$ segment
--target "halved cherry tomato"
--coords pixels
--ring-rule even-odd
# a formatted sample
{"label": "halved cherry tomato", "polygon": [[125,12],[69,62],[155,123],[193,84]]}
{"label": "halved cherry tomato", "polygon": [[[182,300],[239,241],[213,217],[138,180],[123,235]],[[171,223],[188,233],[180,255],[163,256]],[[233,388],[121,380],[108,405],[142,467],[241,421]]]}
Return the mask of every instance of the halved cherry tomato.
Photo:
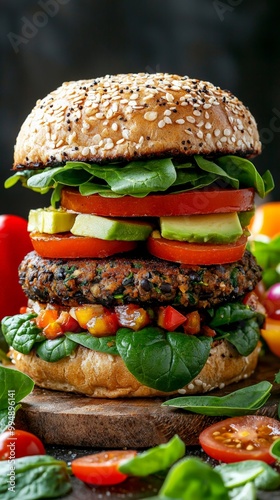
{"label": "halved cherry tomato", "polygon": [[73,460],[71,465],[73,474],[81,480],[89,484],[100,485],[110,485],[117,484],[124,481],[127,477],[127,475],[120,472],[119,467],[123,462],[134,457],[138,453],[133,450],[117,450],[115,451],[106,451],[92,455],[86,456]]}
{"label": "halved cherry tomato", "polygon": [[178,311],[173,307],[169,305],[170,306],[162,306],[159,308],[157,324],[161,327],[168,331],[173,331],[176,329],[186,321],[186,316],[185,316]]}
{"label": "halved cherry tomato", "polygon": [[217,460],[228,463],[246,460],[261,460],[269,464],[275,462],[275,458],[269,452],[270,447],[275,440],[280,438],[280,421],[264,416],[250,415],[245,416],[229,418],[216,423],[205,429],[201,433],[199,437],[200,444],[205,452],[211,457]]}
{"label": "halved cherry tomato", "polygon": [[138,242],[107,240],[103,240],[95,238],[74,236],[70,233],[62,233],[53,235],[34,232],[30,234],[31,241],[35,251],[42,257],[51,258],[103,258],[118,253],[127,252],[136,248]]}
{"label": "halved cherry tomato", "polygon": [[254,190],[250,188],[234,190],[223,190],[191,191],[182,193],[168,194],[149,194],[144,199],[131,196],[125,196],[118,198],[107,198],[96,194],[88,196],[83,196],[74,188],[64,187],[62,191],[61,206],[67,209],[78,212],[109,216],[131,217],[152,216],[150,217],[172,216],[191,214],[199,214],[237,212],[250,210],[254,205]]}
{"label": "halved cherry tomato", "polygon": [[274,201],[276,202],[271,202],[262,204],[257,207],[254,215],[249,226],[249,229],[253,238],[260,234],[273,238],[275,236],[280,233],[280,202]]}
{"label": "halved cherry tomato", "polygon": [[43,444],[39,438],[33,434],[22,430],[16,430],[12,431],[6,431],[0,434],[0,460],[7,460],[26,456],[37,455],[41,455],[46,453],[45,449]]}
{"label": "halved cherry tomato", "polygon": [[201,244],[182,242],[150,236],[147,241],[147,247],[149,252],[153,255],[161,259],[176,262],[193,265],[200,265],[223,264],[237,261],[242,258],[245,250],[247,239],[245,236],[241,236],[235,243],[225,244]]}
{"label": "halved cherry tomato", "polygon": [[277,356],[280,357],[280,321],[270,318],[266,318],[265,327],[266,328],[261,329],[261,334],[268,346],[272,353],[273,353]]}

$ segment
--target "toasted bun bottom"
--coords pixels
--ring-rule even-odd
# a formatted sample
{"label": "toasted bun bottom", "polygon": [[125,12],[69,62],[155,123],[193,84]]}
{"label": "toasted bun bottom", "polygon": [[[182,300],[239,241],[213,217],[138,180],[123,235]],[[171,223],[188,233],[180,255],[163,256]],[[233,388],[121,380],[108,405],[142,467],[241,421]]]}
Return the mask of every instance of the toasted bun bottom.
{"label": "toasted bun bottom", "polygon": [[30,376],[38,386],[48,389],[80,393],[91,397],[106,398],[166,396],[173,394],[191,394],[207,392],[217,387],[221,388],[227,385],[250,376],[256,367],[260,349],[259,345],[248,357],[240,356],[235,349],[226,341],[222,341],[211,349],[210,355],[205,365],[197,377],[181,390],[170,393],[163,392],[141,385],[128,370],[119,356],[114,356],[84,348],[80,345],[73,355],[57,362],[46,362],[37,357],[35,353],[24,355],[12,349],[12,355],[16,368]]}

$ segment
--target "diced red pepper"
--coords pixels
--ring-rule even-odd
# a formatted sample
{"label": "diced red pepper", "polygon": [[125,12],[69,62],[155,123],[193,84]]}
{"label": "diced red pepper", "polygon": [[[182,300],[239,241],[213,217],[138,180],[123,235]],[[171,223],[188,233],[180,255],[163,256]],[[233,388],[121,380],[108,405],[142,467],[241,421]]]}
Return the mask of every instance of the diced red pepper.
{"label": "diced red pepper", "polygon": [[157,324],[161,327],[168,331],[173,331],[177,329],[180,325],[184,324],[186,320],[186,316],[182,314],[173,307],[169,305],[167,306],[162,306],[159,308]]}

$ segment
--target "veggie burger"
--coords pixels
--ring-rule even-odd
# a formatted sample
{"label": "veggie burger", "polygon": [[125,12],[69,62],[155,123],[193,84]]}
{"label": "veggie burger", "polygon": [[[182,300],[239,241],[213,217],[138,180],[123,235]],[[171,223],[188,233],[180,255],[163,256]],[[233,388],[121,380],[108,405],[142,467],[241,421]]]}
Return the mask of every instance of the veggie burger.
{"label": "veggie burger", "polygon": [[19,279],[29,304],[17,316],[3,318],[2,327],[16,367],[31,376],[37,385],[51,389],[76,392],[95,397],[116,397],[149,396],[205,392],[248,377],[256,367],[259,350],[259,333],[264,320],[254,289],[261,278],[261,271],[254,258],[246,249],[247,228],[254,211],[254,194],[264,197],[274,186],[269,170],[262,177],[249,159],[262,152],[255,120],[246,107],[234,95],[207,82],[175,75],[139,73],[112,75],[89,80],[67,82],[38,102],[23,124],[15,145],[13,174],[6,182],[6,188],[21,180],[23,186],[41,193],[52,192],[50,207],[30,211],[28,226],[34,251],[26,255],[19,268]]}

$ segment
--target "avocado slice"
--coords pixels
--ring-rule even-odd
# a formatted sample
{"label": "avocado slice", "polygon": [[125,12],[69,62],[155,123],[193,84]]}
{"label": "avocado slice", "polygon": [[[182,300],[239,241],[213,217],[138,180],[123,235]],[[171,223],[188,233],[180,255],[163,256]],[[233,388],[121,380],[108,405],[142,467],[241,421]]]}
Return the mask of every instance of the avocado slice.
{"label": "avocado slice", "polygon": [[255,212],[255,208],[253,209],[248,211],[240,212],[238,214],[240,222],[242,227],[245,227],[249,225],[253,216],[254,216]]}
{"label": "avocado slice", "polygon": [[233,213],[214,214],[200,215],[196,215],[172,217],[161,217],[160,220],[161,236],[167,239],[181,241],[186,241],[192,243],[214,243],[223,244],[236,241],[243,233],[237,212]]}
{"label": "avocado slice", "polygon": [[68,232],[73,225],[76,217],[76,213],[67,212],[66,210],[60,209],[44,208],[46,209],[31,209],[29,213],[28,222],[28,231],[38,231],[38,232],[51,234],[63,232]]}
{"label": "avocado slice", "polygon": [[87,214],[79,214],[76,218],[75,222],[71,230],[72,234],[79,236],[87,236],[107,240],[138,241],[147,239],[153,228],[152,224],[140,221],[129,221],[126,219],[116,219]]}

